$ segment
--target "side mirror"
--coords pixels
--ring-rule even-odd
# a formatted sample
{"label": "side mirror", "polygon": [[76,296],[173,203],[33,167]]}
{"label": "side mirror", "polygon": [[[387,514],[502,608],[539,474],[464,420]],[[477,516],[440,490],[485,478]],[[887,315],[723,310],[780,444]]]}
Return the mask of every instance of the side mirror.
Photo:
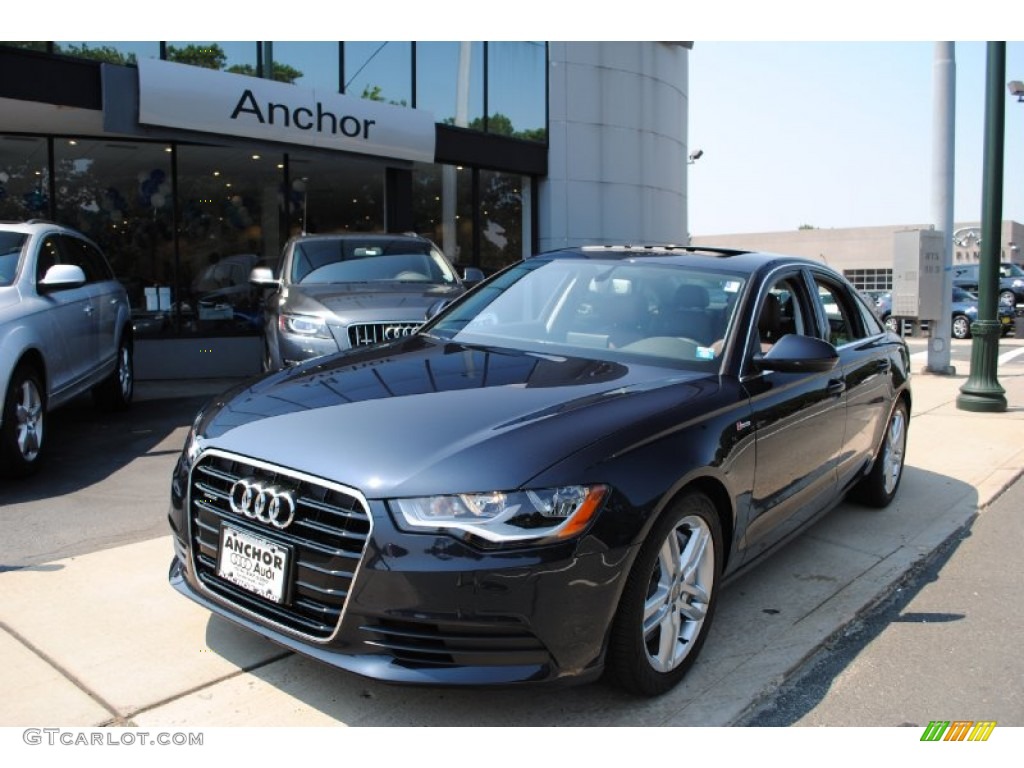
{"label": "side mirror", "polygon": [[463,281],[467,286],[471,286],[483,281],[486,277],[482,270],[476,267],[466,267],[464,271]]}
{"label": "side mirror", "polygon": [[793,334],[788,334],[779,339],[765,355],[756,354],[752,361],[753,366],[759,371],[775,371],[783,373],[817,373],[830,371],[837,365],[839,358],[838,352],[832,344],[817,338]]}
{"label": "side mirror", "polygon": [[256,286],[267,288],[275,288],[280,286],[280,280],[275,278],[271,269],[267,267],[256,267],[251,270],[249,277],[249,282]]}
{"label": "side mirror", "polygon": [[425,315],[425,321],[429,320],[437,315],[453,301],[450,299],[439,299],[431,304],[428,308]]}
{"label": "side mirror", "polygon": [[86,277],[84,272],[79,266],[70,264],[58,264],[50,267],[38,285],[46,291],[74,288],[82,286],[86,283]]}

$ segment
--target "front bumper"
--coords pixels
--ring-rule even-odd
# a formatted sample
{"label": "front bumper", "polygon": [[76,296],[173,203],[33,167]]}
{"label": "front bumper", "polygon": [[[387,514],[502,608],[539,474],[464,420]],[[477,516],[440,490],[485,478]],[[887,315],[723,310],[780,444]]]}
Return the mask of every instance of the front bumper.
{"label": "front bumper", "polygon": [[[305,586],[336,596],[338,611],[326,617],[322,627],[307,630],[308,612],[293,620],[291,605],[278,605],[221,581],[209,562],[216,559],[217,532],[210,530],[212,518],[188,498],[196,493],[172,494],[170,516],[177,551],[168,576],[173,587],[206,608],[283,646],[336,667],[382,681],[439,685],[502,685],[514,683],[591,680],[601,673],[604,645],[624,581],[635,552],[633,547],[608,548],[591,535],[568,543],[526,549],[483,551],[449,536],[407,533],[395,527],[383,501],[365,501],[370,526],[349,581],[301,584],[317,580],[305,574],[302,547],[290,535],[232,513],[221,521],[292,548],[296,554],[285,601],[299,610],[308,599]],[[174,487],[181,489],[194,480],[178,475]]]}

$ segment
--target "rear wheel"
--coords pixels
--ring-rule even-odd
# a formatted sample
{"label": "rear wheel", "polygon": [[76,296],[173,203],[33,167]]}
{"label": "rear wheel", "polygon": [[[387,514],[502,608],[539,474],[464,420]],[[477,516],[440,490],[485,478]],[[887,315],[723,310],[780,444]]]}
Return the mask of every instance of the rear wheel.
{"label": "rear wheel", "polygon": [[123,337],[119,344],[115,368],[107,378],[93,390],[93,395],[97,403],[103,407],[114,410],[123,410],[128,408],[133,398],[134,385],[133,350],[130,338]]}
{"label": "rear wheel", "polygon": [[880,449],[870,472],[859,483],[854,492],[855,499],[870,506],[881,508],[887,507],[894,497],[899,486],[903,473],[907,441],[908,415],[905,402],[901,399],[893,409]]}
{"label": "rear wheel", "polygon": [[37,468],[43,456],[46,412],[45,403],[45,392],[39,374],[30,366],[23,363],[14,370],[3,404],[3,423],[0,429],[0,474],[10,477],[23,477],[33,473]]}
{"label": "rear wheel", "polygon": [[657,523],[641,549],[628,578],[613,625],[609,645],[606,669],[611,680],[626,690],[639,695],[654,696],[668,691],[678,683],[695,661],[710,628],[722,565],[722,533],[717,511],[709,498],[700,492],[690,492],[675,502]]}

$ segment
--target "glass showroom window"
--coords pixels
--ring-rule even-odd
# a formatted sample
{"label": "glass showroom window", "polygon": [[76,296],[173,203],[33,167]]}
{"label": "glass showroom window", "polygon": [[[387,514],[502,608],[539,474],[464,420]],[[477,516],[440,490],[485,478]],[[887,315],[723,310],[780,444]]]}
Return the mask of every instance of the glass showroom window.
{"label": "glass showroom window", "polygon": [[20,221],[32,218],[45,218],[50,216],[48,153],[46,140],[38,138],[11,136],[0,136],[0,220]]}
{"label": "glass showroom window", "polygon": [[472,171],[468,168],[446,165],[415,164],[413,174],[413,215],[415,231],[435,242],[454,263],[460,266],[475,265],[473,242],[473,212]]}
{"label": "glass showroom window", "polygon": [[406,106],[412,106],[412,44],[408,42],[382,41],[368,42],[348,42],[344,42],[344,93],[352,96],[371,99]]}
{"label": "glass showroom window", "polygon": [[523,184],[529,184],[529,178],[520,175],[481,170],[479,174],[480,180],[480,256],[479,265],[487,272],[495,271],[524,257],[524,205]]}
{"label": "glass showroom window", "polygon": [[56,219],[79,230],[97,242],[106,255],[116,275],[128,289],[130,302],[134,309],[145,309],[148,296],[158,304],[156,286],[170,287],[174,280],[173,233],[173,195],[169,146],[162,144],[96,139],[54,139]]}
{"label": "glass showroom window", "polygon": [[[311,88],[330,93],[340,93],[340,44],[336,42],[279,42],[273,43],[270,49],[274,79],[306,88]],[[267,69],[267,62],[265,57],[262,65]]]}
{"label": "glass showroom window", "polygon": [[123,65],[136,65],[138,60],[149,58],[156,59],[160,58],[160,47],[159,42],[73,41],[54,42],[54,53]]}
{"label": "glass showroom window", "polygon": [[546,74],[547,54],[545,42],[491,42],[487,44],[488,67],[487,76],[488,132],[539,141],[546,141]]}
{"label": "glass showroom window", "polygon": [[302,231],[317,233],[350,231],[363,232],[385,231],[385,169],[377,162],[331,152],[309,151],[289,152],[288,169],[292,216],[290,229],[292,235]]}
{"label": "glass showroom window", "polygon": [[256,76],[258,57],[258,42],[227,42],[192,41],[188,42],[166,42],[166,60],[211,69]]}
{"label": "glass showroom window", "polygon": [[284,165],[281,153],[273,151],[257,151],[249,148],[180,145],[178,149],[179,233],[180,274],[176,296],[180,296],[180,328],[183,333],[217,334],[258,333],[261,323],[257,295],[248,282],[249,270],[258,263],[272,263],[276,259],[284,233],[281,200],[281,186]]}
{"label": "glass showroom window", "polygon": [[416,44],[417,88],[416,108],[433,112],[435,122],[483,130],[483,44],[479,42],[420,42]]}

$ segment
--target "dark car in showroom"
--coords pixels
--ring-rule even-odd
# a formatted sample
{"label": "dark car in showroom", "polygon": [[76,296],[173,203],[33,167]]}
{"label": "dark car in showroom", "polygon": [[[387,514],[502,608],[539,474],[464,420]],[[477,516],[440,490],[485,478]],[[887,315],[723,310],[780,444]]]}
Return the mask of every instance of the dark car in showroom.
{"label": "dark car in showroom", "polygon": [[[961,287],[954,285],[952,289],[951,304],[951,320],[950,333],[953,338],[962,340],[972,338],[971,326],[978,318],[978,297]],[[875,300],[877,314],[889,330],[899,333],[899,319],[892,315],[892,299],[891,292],[886,292],[879,295]],[[1000,301],[997,305],[997,320],[1000,324],[1001,335],[1005,336],[1014,331],[1014,311],[1012,306]]]}
{"label": "dark car in showroom", "polygon": [[208,609],[295,651],[364,676],[401,684],[492,685],[592,680],[602,676],[635,695],[660,695],[681,680],[705,642],[722,586],[847,497],[881,508],[895,498],[903,472],[911,402],[909,350],[844,278],[821,263],[784,256],[706,247],[593,245],[542,254],[509,266],[446,307],[414,333],[390,342],[319,358],[240,386],[210,401],[196,417],[173,473],[169,514],[175,549],[168,578],[175,588]]}
{"label": "dark car in showroom", "polygon": [[467,267],[462,279],[441,251],[429,240],[413,234],[305,234],[292,238],[284,247],[277,269],[254,267],[249,281],[266,292],[263,303],[264,321],[263,370],[277,370],[318,356],[395,339],[411,333],[422,324],[431,306],[460,296],[470,283],[484,279],[481,271]]}

